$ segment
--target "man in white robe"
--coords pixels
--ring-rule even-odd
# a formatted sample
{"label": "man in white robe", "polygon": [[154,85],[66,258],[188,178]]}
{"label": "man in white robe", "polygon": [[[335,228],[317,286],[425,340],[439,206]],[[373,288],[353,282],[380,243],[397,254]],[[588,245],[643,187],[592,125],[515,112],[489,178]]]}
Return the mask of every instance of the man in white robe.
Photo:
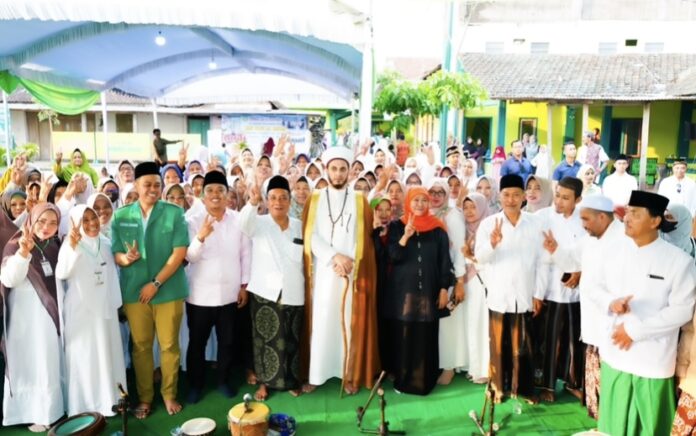
{"label": "man in white robe", "polygon": [[308,372],[308,384],[304,389],[307,393],[334,376],[342,379],[346,393],[355,394],[361,384],[370,387],[379,366],[376,335],[375,259],[371,236],[372,226],[372,213],[364,196],[351,190],[347,185],[348,175],[353,153],[345,147],[331,147],[321,157],[326,166],[330,185],[325,189],[315,191],[305,207],[304,220],[305,265],[307,288],[305,300],[306,314],[306,332],[309,336],[305,341],[309,348],[304,354],[304,372]]}
{"label": "man in white robe", "polygon": [[616,159],[614,165],[615,172],[605,178],[602,184],[602,193],[611,199],[615,206],[625,206],[628,202],[632,191],[638,189],[637,181],[635,177],[627,173],[627,169],[629,165],[627,155],[621,154]]}

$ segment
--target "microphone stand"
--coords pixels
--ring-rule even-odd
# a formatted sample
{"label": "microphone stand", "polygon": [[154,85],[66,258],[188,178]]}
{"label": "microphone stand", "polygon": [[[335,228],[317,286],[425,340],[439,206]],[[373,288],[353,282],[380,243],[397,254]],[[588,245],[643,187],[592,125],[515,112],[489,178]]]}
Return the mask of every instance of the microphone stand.
{"label": "microphone stand", "polygon": [[[389,429],[389,423],[386,419],[386,403],[384,390],[381,386],[386,375],[386,371],[382,371],[364,406],[358,407],[356,411],[357,415],[357,423],[360,433],[375,434],[382,436],[393,434],[405,435],[406,431],[397,431]],[[362,426],[363,419],[366,411],[374,398],[375,394],[379,397],[380,411],[380,423],[377,429],[373,430],[365,429]]]}
{"label": "microphone stand", "polygon": [[[486,386],[484,394],[484,402],[481,413],[479,418],[474,410],[470,410],[469,416],[474,422],[481,435],[486,436],[495,436],[500,429],[500,425],[494,421],[495,403],[495,393],[492,388],[490,378]],[[486,431],[483,426],[486,419],[486,414],[488,411],[488,430]]]}
{"label": "microphone stand", "polygon": [[122,418],[122,430],[116,432],[111,436],[127,436],[128,434],[127,428],[128,412],[129,402],[128,398],[128,394],[120,383],[117,384],[120,393],[120,397],[117,405],[112,408],[113,411],[120,414]]}

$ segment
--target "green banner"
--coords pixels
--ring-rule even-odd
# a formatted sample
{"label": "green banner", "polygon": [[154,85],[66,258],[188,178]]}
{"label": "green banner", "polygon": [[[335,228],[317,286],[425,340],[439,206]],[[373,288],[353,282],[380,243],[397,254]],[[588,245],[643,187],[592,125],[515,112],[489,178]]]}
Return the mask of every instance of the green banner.
{"label": "green banner", "polygon": [[41,83],[31,80],[15,76],[7,71],[0,71],[0,88],[9,94],[13,92],[19,85],[23,86],[36,100],[44,104],[56,112],[66,115],[75,115],[84,112],[90,108],[99,100],[100,94],[95,91],[64,87]]}

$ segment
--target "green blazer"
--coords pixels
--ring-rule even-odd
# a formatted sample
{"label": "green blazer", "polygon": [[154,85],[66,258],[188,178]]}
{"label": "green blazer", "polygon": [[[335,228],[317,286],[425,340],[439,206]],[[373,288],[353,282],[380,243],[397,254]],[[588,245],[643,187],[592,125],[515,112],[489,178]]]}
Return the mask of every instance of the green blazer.
{"label": "green blazer", "polygon": [[[117,253],[127,253],[125,242],[131,244],[137,240],[141,258],[129,266],[120,268],[120,284],[124,303],[138,303],[141,288],[153,279],[163,267],[175,248],[189,246],[189,237],[183,209],[175,205],[159,200],[152,209],[146,229],[144,231],[139,201],[117,209],[112,220],[112,252]],[[150,304],[159,304],[186,298],[189,291],[183,263],[170,278],[164,282]]]}

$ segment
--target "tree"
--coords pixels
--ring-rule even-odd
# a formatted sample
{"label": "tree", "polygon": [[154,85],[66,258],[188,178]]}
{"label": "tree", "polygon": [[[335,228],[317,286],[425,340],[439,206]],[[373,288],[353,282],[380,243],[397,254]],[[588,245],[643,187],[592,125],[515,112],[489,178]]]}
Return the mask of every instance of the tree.
{"label": "tree", "polygon": [[383,114],[391,124],[391,128],[401,131],[406,131],[415,122],[416,118],[425,115],[438,115],[443,105],[462,110],[476,106],[486,99],[486,92],[476,80],[467,73],[458,72],[454,73],[440,70],[419,83],[406,80],[398,73],[393,71],[386,71],[377,78],[377,91],[373,106],[374,110]]}

